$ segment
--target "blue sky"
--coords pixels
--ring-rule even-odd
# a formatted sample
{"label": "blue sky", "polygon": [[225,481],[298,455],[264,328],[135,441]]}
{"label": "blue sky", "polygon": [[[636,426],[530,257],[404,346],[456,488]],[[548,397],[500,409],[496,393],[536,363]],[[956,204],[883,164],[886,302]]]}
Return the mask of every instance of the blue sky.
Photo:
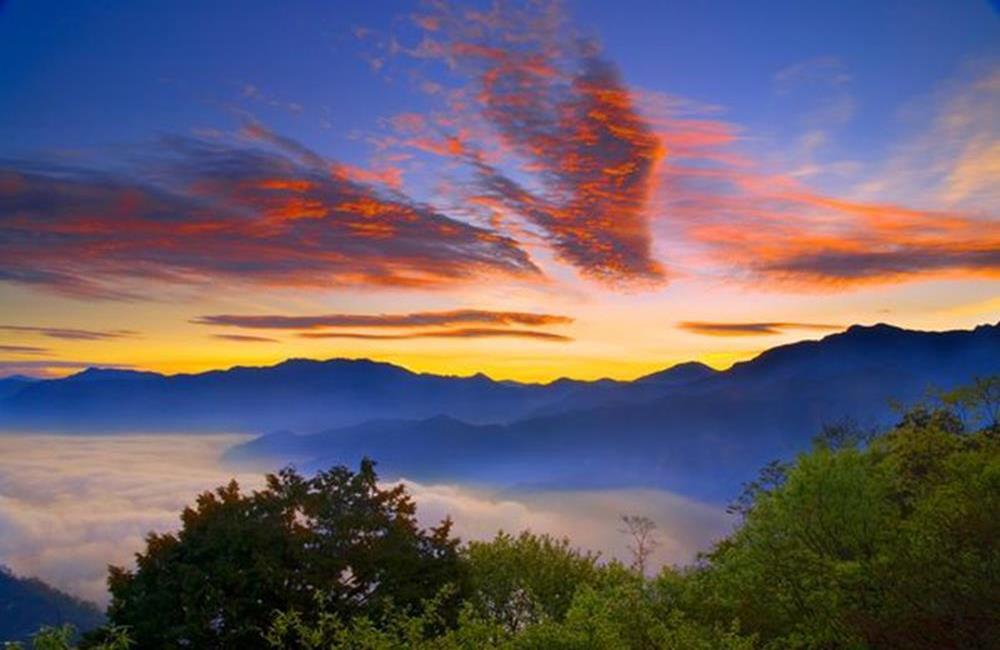
{"label": "blue sky", "polygon": [[[144,139],[163,131],[230,126],[236,107],[269,117],[274,126],[342,155],[351,145],[345,134],[374,127],[375,118],[419,107],[422,98],[399,79],[389,81],[373,74],[357,46],[354,28],[409,32],[403,18],[420,6],[404,2],[348,3],[302,2],[120,2],[101,0],[83,3],[12,0],[0,12],[0,55],[11,64],[0,69],[0,105],[5,106],[0,131],[7,151],[30,152],[47,149],[104,147]],[[986,2],[787,2],[766,3],[708,2],[567,3],[567,8],[584,33],[597,35],[630,84],[667,91],[723,107],[730,119],[778,137],[798,123],[810,96],[776,98],[772,78],[782,70],[805,61],[833,57],[839,61],[858,103],[857,117],[838,132],[839,146],[860,156],[876,155],[897,137],[896,108],[954,75],[966,61],[998,55],[1000,30],[996,11]],[[243,97],[245,86],[253,85],[271,101],[302,106],[301,116]],[[320,125],[324,119],[337,127],[330,133]],[[827,90],[816,86],[808,90],[818,95]]]}
{"label": "blue sky", "polygon": [[[261,2],[64,2],[12,0],[0,5],[0,170],[0,300],[12,315],[3,343],[21,355],[0,359],[0,371],[64,372],[89,363],[128,364],[164,370],[188,370],[301,356],[372,356],[422,369],[512,377],[631,376],[692,357],[722,366],[774,345],[854,323],[884,320],[918,328],[965,327],[996,318],[1000,241],[995,240],[1000,134],[1000,19],[994,6],[983,2],[581,2],[557,3]],[[318,339],[297,331],[208,330],[205,316],[339,316],[410,315],[475,309],[491,328],[451,323],[462,331],[358,330]],[[136,335],[46,341],[45,328],[134,331]],[[528,315],[536,330],[511,333],[509,311]],[[697,328],[702,321],[748,327]],[[761,322],[787,325],[765,335]]]}

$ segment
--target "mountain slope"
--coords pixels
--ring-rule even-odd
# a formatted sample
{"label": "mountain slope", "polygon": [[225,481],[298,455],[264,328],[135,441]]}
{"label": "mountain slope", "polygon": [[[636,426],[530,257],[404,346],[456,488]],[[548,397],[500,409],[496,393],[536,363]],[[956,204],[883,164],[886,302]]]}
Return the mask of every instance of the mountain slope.
{"label": "mountain slope", "polygon": [[885,424],[894,417],[890,401],[912,402],[921,398],[930,387],[949,388],[1000,370],[1000,326],[984,326],[972,331],[933,333],[909,331],[882,325],[856,328],[820,340],[778,347],[726,371],[671,385],[654,398],[641,401],[618,400],[597,406],[520,419],[503,425],[479,426],[442,418],[416,421],[380,421],[310,436],[259,439],[232,451],[230,459],[294,460],[312,466],[355,461],[364,454],[380,460],[387,473],[421,479],[444,477],[512,486],[527,483],[557,487],[642,486],[663,488],[712,500],[726,500],[765,462],[803,449],[824,424],[837,422],[850,413],[861,426]]}
{"label": "mountain slope", "polygon": [[0,400],[15,394],[25,387],[38,381],[33,378],[20,375],[15,375],[6,377],[0,378]]}
{"label": "mountain slope", "polygon": [[445,413],[474,422],[492,422],[515,418],[585,386],[586,382],[564,381],[549,385],[497,382],[483,375],[456,377],[414,373],[388,363],[339,359],[319,361],[294,359],[269,367],[238,367],[227,370],[167,376],[154,373],[92,368],[71,377],[33,383],[0,400],[0,428],[93,431],[123,430],[154,431],[265,431],[277,428],[317,429],[354,424],[377,417],[419,418]]}
{"label": "mountain slope", "polygon": [[95,605],[80,600],[59,591],[39,580],[16,577],[0,565],[0,643],[7,641],[25,641],[43,625],[57,626],[66,623],[73,624],[79,631],[85,631],[103,624],[104,617]]}
{"label": "mountain slope", "polygon": [[551,414],[614,401],[638,401],[655,398],[669,387],[699,380],[715,372],[700,364],[682,364],[630,383],[603,379],[592,382],[562,379],[545,385],[493,380],[483,374],[461,377],[416,373],[394,365],[366,360],[333,359],[324,361],[293,359],[268,367],[240,367],[203,373],[170,375],[117,369],[91,368],[67,378],[37,381],[13,379],[0,382],[0,430],[109,431],[176,432],[244,431],[261,433],[283,427],[306,431],[358,424],[376,418],[422,419],[444,414],[473,423],[507,422],[530,415]]}

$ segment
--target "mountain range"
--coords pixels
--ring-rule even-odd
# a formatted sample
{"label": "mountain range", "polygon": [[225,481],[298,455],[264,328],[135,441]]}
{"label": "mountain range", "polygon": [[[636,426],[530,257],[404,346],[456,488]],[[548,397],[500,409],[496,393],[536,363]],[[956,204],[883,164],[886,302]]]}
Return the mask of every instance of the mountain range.
{"label": "mountain range", "polygon": [[451,480],[521,488],[655,487],[712,500],[725,500],[764,463],[803,450],[823,425],[842,421],[849,413],[859,427],[883,426],[893,418],[892,402],[912,403],[932,388],[946,389],[1000,371],[1000,325],[983,325],[971,330],[923,332],[882,325],[853,327],[822,339],[783,345],[721,372],[697,363],[682,364],[632,381],[580,381],[564,379],[543,385],[494,380],[485,376],[455,377],[413,373],[397,366],[365,360],[290,360],[274,366],[169,376],[126,370],[91,369],[63,379],[25,382],[0,400],[0,430],[113,431],[239,431],[265,434],[228,452],[229,461],[267,465],[294,462],[305,468],[355,461],[366,455],[379,460],[383,474],[422,480]]}
{"label": "mountain range", "polygon": [[105,618],[97,606],[64,593],[37,579],[18,577],[0,564],[0,644],[7,642],[28,642],[30,635],[38,631],[41,626],[59,626],[70,623],[80,631],[86,631],[102,624]]}

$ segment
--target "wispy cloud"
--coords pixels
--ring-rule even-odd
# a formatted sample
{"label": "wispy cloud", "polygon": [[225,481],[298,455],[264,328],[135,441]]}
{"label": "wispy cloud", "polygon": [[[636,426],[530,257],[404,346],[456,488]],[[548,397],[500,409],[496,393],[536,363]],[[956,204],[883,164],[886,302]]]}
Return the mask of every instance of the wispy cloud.
{"label": "wispy cloud", "polygon": [[448,326],[477,324],[492,325],[554,325],[571,323],[572,319],[565,316],[541,313],[497,311],[474,309],[456,309],[458,310],[416,312],[400,314],[360,314],[338,313],[299,316],[270,314],[266,315],[210,315],[197,318],[194,323],[208,325],[219,325],[260,329],[311,329],[341,327],[363,327],[367,328],[390,327],[396,328],[405,327]]}
{"label": "wispy cloud", "polygon": [[456,328],[458,329],[431,330],[393,334],[378,334],[351,332],[330,331],[318,332],[305,332],[298,335],[306,338],[325,339],[392,340],[420,339],[431,338],[466,338],[470,339],[485,338],[516,338],[563,342],[572,341],[571,337],[544,331],[517,329],[485,328]]}
{"label": "wispy cloud", "polygon": [[0,330],[13,332],[35,334],[50,338],[70,340],[105,340],[136,336],[137,332],[133,330],[122,329],[112,330],[94,330],[70,328],[12,325],[0,325]]}
{"label": "wispy cloud", "polygon": [[35,346],[12,345],[0,344],[0,352],[4,353],[36,355],[49,353],[49,349]]}
{"label": "wispy cloud", "polygon": [[214,338],[236,342],[251,343],[274,343],[278,342],[276,339],[265,337],[249,335],[231,334],[221,333],[223,334],[212,334]]}
{"label": "wispy cloud", "polygon": [[680,247],[698,251],[687,264],[707,268],[758,287],[782,290],[840,290],[858,285],[904,281],[934,277],[995,277],[1000,274],[1000,240],[990,208],[978,210],[919,209],[905,204],[838,197],[815,191],[790,174],[772,173],[755,160],[728,156],[731,143],[719,142],[716,152],[695,151],[689,160],[667,160],[663,166],[663,232],[678,239]]}
{"label": "wispy cloud", "polygon": [[996,218],[996,206],[1000,205],[1000,188],[995,180],[1000,174],[1000,122],[996,115],[996,108],[1000,101],[1000,59],[994,58],[969,62],[955,79],[944,85],[928,98],[910,103],[903,113],[908,122],[922,124],[916,135],[898,144],[886,167],[863,185],[866,193],[873,196],[883,195],[916,197],[920,201],[935,202],[953,209],[992,212]]}
{"label": "wispy cloud", "polygon": [[[293,139],[250,120],[237,136],[167,137],[106,172],[24,160],[0,160],[0,279],[81,296],[131,299],[148,296],[150,282],[181,284],[217,281],[295,288],[382,287],[431,289],[493,280],[548,282],[540,268],[557,260],[610,287],[655,285],[685,273],[779,290],[842,290],[868,284],[951,277],[996,277],[1000,272],[1000,235],[996,235],[996,171],[1000,154],[994,108],[1000,83],[994,61],[938,99],[924,137],[884,173],[844,195],[819,191],[803,182],[826,167],[811,157],[791,170],[773,169],[770,157],[746,148],[755,135],[720,117],[719,108],[629,86],[595,40],[583,37],[558,3],[500,4],[482,10],[435,3],[405,23],[419,32],[415,42],[358,28],[357,36],[378,48],[379,74],[402,64],[432,108],[387,116],[368,140],[378,161],[370,170],[330,159]],[[776,94],[792,100],[797,87],[820,87],[804,99],[818,99],[820,114],[801,139],[808,152],[830,139],[824,127],[851,117],[850,75],[840,59],[823,56],[787,66],[772,78]],[[406,160],[434,179],[432,186],[405,188]],[[247,86],[246,99],[259,98],[259,89]],[[439,72],[432,82],[422,75],[429,67]]]}
{"label": "wispy cloud", "polygon": [[[952,209],[888,200],[864,200],[861,191],[844,196],[825,194],[802,183],[819,169],[854,168],[850,160],[824,166],[811,159],[789,171],[773,170],[762,155],[749,155],[744,141],[753,136],[719,118],[717,109],[661,94],[628,88],[594,41],[581,38],[557,2],[526,5],[496,4],[484,11],[438,6],[414,19],[423,30],[419,43],[409,48],[393,38],[382,40],[385,60],[442,61],[465,85],[437,90],[433,96],[440,106],[426,114],[407,113],[389,121],[396,135],[378,143],[428,153],[465,170],[466,176],[448,189],[469,207],[527,246],[539,240],[586,275],[611,282],[659,282],[675,267],[779,290],[841,290],[859,285],[945,277],[996,276],[1000,269],[991,203],[976,209]],[[798,62],[776,72],[773,81],[776,94],[799,105],[809,151],[829,137],[825,130],[852,118],[851,76],[841,60],[828,56]],[[988,102],[971,100],[968,93],[952,102],[940,129],[978,133],[950,168],[935,171],[939,182],[947,177],[950,196],[967,197],[987,190],[996,147],[981,135],[996,130],[982,125],[991,115]],[[976,98],[995,93],[996,83],[987,75],[974,86]],[[666,267],[654,256],[654,232],[662,250],[673,251]]]}
{"label": "wispy cloud", "polygon": [[791,322],[742,322],[738,323],[728,322],[684,321],[677,324],[680,329],[699,334],[713,336],[745,336],[774,335],[783,333],[789,330],[809,330],[830,331],[842,329],[841,325]]}
{"label": "wispy cloud", "polygon": [[420,59],[437,59],[466,77],[469,85],[447,91],[443,110],[430,116],[404,116],[392,123],[403,133],[402,144],[472,166],[478,179],[478,193],[470,188],[470,201],[491,203],[495,209],[526,221],[562,259],[587,276],[609,284],[662,282],[666,273],[653,255],[647,201],[664,148],[650,124],[640,115],[634,94],[621,80],[615,66],[600,55],[596,44],[580,37],[555,3],[520,6],[499,3],[486,12],[441,6],[414,21],[425,30],[418,47],[396,47],[392,51]]}
{"label": "wispy cloud", "polygon": [[514,240],[495,231],[447,217],[434,209],[352,179],[300,144],[253,124],[245,135],[254,144],[178,137],[167,138],[148,151],[132,176],[24,161],[0,161],[0,255],[4,260],[0,280],[32,284],[72,294],[111,298],[138,297],[134,281],[193,282],[218,279],[267,285],[325,288],[350,284],[407,287],[443,287],[495,274],[525,278],[538,277],[538,270]]}

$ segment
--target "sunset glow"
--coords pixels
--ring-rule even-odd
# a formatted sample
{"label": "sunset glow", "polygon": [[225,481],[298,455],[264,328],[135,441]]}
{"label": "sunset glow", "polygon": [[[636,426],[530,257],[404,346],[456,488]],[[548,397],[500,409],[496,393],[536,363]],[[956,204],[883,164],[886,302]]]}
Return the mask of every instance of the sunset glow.
{"label": "sunset glow", "polygon": [[[673,363],[696,359],[721,368],[783,342],[817,337],[855,323],[886,322],[919,329],[959,328],[996,320],[1000,265],[998,206],[1000,73],[995,15],[987,3],[920,5],[910,22],[896,22],[887,7],[864,9],[883,36],[875,45],[850,34],[848,7],[786,12],[765,49],[753,49],[724,24],[713,52],[681,26],[709,8],[659,8],[644,23],[666,25],[662,32],[611,19],[612,8],[595,4],[310,6],[295,27],[270,18],[271,7],[247,14],[244,37],[228,28],[218,7],[197,7],[191,21],[164,20],[165,5],[77,6],[51,24],[43,4],[14,2],[0,10],[0,49],[25,63],[1,71],[0,240],[0,373],[58,376],[92,365],[125,366],[171,373],[274,363],[286,358],[369,357],[421,371],[535,381],[568,376],[633,378]],[[932,66],[907,60],[917,42],[941,43]],[[272,60],[257,46],[259,40],[297,48],[295,56]],[[191,50],[191,58],[158,58],[169,39]],[[40,70],[67,83],[40,86]],[[812,33],[805,51],[791,34]]]}

